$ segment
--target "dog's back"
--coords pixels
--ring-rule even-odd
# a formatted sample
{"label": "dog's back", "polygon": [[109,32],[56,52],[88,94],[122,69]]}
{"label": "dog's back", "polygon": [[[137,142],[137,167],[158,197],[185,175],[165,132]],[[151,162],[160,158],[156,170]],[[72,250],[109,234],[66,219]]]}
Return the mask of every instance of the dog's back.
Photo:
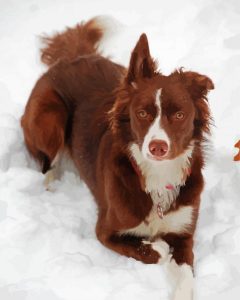
{"label": "dog's back", "polygon": [[[100,25],[95,18],[84,24],[78,25],[72,29],[67,29],[63,34],[57,34],[52,38],[43,38],[47,45],[42,51],[42,61],[50,66],[49,70],[38,80],[31,94],[23,116],[21,122],[24,133],[25,141],[29,151],[35,159],[40,162],[43,174],[47,172],[58,153],[64,150],[66,146],[71,144],[72,124],[78,126],[77,130],[81,132],[81,140],[76,142],[84,145],[83,153],[80,153],[81,156],[89,156],[84,159],[90,158],[89,162],[93,162],[93,154],[97,147],[97,142],[107,127],[105,120],[107,111],[111,106],[114,100],[113,91],[117,86],[125,69],[103,57],[97,53],[97,45],[103,34]],[[93,126],[92,134],[89,135],[89,127]],[[81,110],[77,109],[81,106]]]}

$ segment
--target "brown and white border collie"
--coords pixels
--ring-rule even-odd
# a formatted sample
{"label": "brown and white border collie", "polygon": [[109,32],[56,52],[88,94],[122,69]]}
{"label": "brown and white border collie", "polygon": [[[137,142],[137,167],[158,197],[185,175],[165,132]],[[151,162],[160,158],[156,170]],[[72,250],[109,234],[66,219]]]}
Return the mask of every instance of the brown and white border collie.
{"label": "brown and white border collie", "polygon": [[205,136],[209,133],[210,113],[207,101],[207,92],[214,88],[212,81],[204,75],[180,69],[167,76],[158,71],[155,63],[150,53],[146,34],[142,34],[132,52],[129,67],[125,68],[100,55],[97,49],[98,44],[104,33],[100,22],[96,18],[45,40],[46,46],[42,51],[42,61],[49,65],[49,69],[37,82],[31,94],[21,121],[26,145],[31,155],[40,163],[43,173],[49,173],[57,162],[62,153],[67,151],[77,168],[82,179],[86,182],[98,205],[98,221],[96,227],[97,237],[105,246],[121,254],[149,264],[162,263],[167,260],[178,277],[178,284],[172,299],[192,299],[193,237],[199,210],[200,196],[203,186],[202,168],[204,164],[203,147]]}

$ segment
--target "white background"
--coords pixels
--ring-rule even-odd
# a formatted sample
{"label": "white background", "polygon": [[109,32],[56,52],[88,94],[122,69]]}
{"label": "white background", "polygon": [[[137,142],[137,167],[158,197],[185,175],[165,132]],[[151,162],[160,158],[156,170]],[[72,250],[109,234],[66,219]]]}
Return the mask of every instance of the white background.
{"label": "white background", "polygon": [[116,61],[127,65],[130,53],[140,33],[144,32],[148,34],[152,55],[159,60],[159,66],[163,73],[168,74],[176,68],[181,66],[208,75],[215,82],[215,90],[209,94],[210,105],[215,121],[213,130],[212,145],[208,147],[208,161],[204,172],[206,184],[202,198],[201,213],[195,238],[195,251],[196,299],[220,299],[238,300],[240,292],[240,164],[232,161],[235,151],[233,145],[240,137],[240,0],[166,1],[132,1],[90,0],[86,1],[42,0],[6,1],[0,0],[0,300],[79,300],[162,299],[169,299],[171,289],[164,267],[143,264],[116,254],[103,247],[96,238],[94,230],[96,219],[96,207],[90,194],[82,182],[72,172],[65,172],[62,179],[54,183],[55,192],[45,191],[43,183],[44,177],[29,157],[24,146],[19,120],[31,90],[36,80],[45,70],[39,59],[39,34],[50,33],[97,15],[111,15],[116,21],[109,22],[110,30],[102,47],[104,52],[109,55]]}

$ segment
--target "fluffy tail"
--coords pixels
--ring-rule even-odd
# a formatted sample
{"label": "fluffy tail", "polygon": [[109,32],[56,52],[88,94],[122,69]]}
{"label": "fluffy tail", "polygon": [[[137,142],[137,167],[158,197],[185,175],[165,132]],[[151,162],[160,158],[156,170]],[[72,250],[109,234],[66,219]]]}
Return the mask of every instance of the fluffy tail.
{"label": "fluffy tail", "polygon": [[104,30],[104,26],[101,25],[101,21],[99,17],[97,17],[90,20],[86,23],[82,22],[73,28],[67,28],[64,32],[60,33],[56,33],[53,37],[43,36],[41,41],[46,45],[41,50],[41,58],[42,62],[49,66],[53,64],[60,59],[72,60],[76,58],[80,55],[92,54],[97,52],[98,43],[103,36]]}

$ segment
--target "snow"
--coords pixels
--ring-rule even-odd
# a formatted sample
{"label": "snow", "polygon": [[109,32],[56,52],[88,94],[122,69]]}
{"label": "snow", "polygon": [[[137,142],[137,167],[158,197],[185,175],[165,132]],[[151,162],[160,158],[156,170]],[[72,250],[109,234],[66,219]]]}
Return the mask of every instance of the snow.
{"label": "snow", "polygon": [[75,0],[63,1],[38,0],[6,1],[0,0],[0,9],[0,195],[0,300],[83,300],[157,299],[166,300],[170,298],[171,288],[165,267],[157,265],[146,265],[119,255],[107,249],[98,242],[94,231],[97,213],[95,204],[91,195],[85,186],[73,172],[65,171],[62,178],[53,183],[53,191],[46,191],[44,187],[44,177],[30,158],[24,146],[19,120],[33,85],[45,68],[39,61],[39,44],[38,36],[43,33],[50,33],[96,15],[111,15],[115,20],[109,20],[110,30],[102,46],[103,51],[117,61],[127,65],[130,53],[140,33],[144,32],[148,34],[152,55],[158,58],[160,69],[166,74],[181,66],[206,74],[213,79],[216,89],[208,96],[215,123],[213,130],[212,144],[209,148],[207,165],[204,171],[206,182],[195,241],[195,299],[239,299],[240,287],[240,163],[231,161],[237,150],[232,147],[240,137],[239,119],[240,115],[240,2],[236,0],[212,0],[127,1],[93,0],[83,1]]}

